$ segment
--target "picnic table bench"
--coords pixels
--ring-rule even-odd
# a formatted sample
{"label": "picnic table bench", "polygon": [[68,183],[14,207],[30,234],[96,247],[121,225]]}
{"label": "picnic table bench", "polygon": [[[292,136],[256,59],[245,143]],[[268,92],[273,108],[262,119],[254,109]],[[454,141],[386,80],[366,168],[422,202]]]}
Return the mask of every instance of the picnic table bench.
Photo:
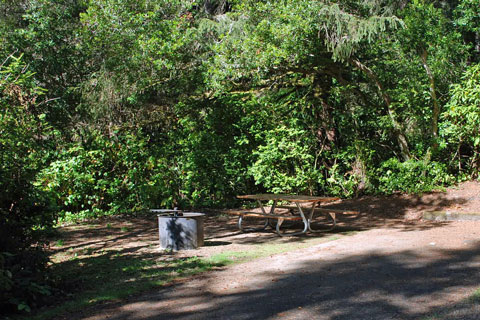
{"label": "picnic table bench", "polygon": [[[238,225],[239,229],[243,232],[248,231],[257,231],[266,229],[269,225],[273,227],[270,221],[275,220],[277,221],[275,228],[278,235],[282,236],[304,234],[308,231],[313,232],[321,232],[327,230],[312,230],[311,223],[314,217],[315,213],[327,213],[332,220],[332,226],[329,230],[333,229],[336,225],[336,213],[351,214],[357,214],[359,212],[334,209],[322,208],[315,207],[320,203],[331,202],[340,199],[336,197],[319,197],[295,195],[275,194],[257,194],[255,195],[245,195],[237,196],[237,198],[244,199],[256,200],[260,210],[256,209],[256,211],[249,210],[231,211],[227,213],[239,216]],[[303,221],[303,230],[299,232],[286,233],[279,230],[284,221]],[[260,218],[265,219],[265,223],[263,227],[255,229],[247,229],[243,228],[242,224],[244,217]],[[264,207],[261,201],[273,201],[272,207]],[[288,205],[277,205],[278,201],[288,202]],[[308,211],[306,216],[304,210]]]}

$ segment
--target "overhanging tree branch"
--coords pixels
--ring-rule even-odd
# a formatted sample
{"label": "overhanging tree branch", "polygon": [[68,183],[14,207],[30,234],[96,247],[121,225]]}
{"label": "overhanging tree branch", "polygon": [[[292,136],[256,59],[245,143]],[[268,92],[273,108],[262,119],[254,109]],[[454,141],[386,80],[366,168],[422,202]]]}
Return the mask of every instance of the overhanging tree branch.
{"label": "overhanging tree branch", "polygon": [[373,70],[368,67],[355,58],[350,58],[349,62],[361,71],[365,73],[375,84],[386,106],[388,114],[394,129],[394,134],[398,144],[402,156],[405,161],[411,159],[411,154],[409,148],[407,139],[402,127],[396,118],[395,112],[391,106],[391,98],[385,90],[382,84]]}

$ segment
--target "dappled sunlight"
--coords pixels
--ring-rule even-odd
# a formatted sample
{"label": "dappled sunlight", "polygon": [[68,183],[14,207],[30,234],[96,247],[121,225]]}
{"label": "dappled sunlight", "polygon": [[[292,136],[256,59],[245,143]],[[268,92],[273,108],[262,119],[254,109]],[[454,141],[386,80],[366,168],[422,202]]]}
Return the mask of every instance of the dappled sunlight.
{"label": "dappled sunlight", "polygon": [[[452,205],[447,194],[435,193],[433,195],[415,196],[368,197],[331,204],[328,208],[360,211],[357,215],[337,215],[338,223],[334,230],[312,234],[282,238],[272,231],[244,233],[238,231],[236,218],[210,211],[205,218],[205,246],[192,250],[173,252],[159,250],[156,215],[147,215],[126,220],[109,219],[87,226],[72,226],[61,229],[57,242],[51,251],[56,262],[51,269],[62,276],[64,289],[85,296],[82,303],[111,301],[101,307],[111,319],[172,319],[209,319],[240,315],[239,319],[290,317],[294,315],[322,319],[349,319],[361,310],[365,310],[381,320],[385,315],[405,319],[415,319],[443,305],[459,301],[479,283],[475,270],[480,266],[476,258],[478,243],[473,235],[454,235],[452,239],[444,238],[441,230],[458,229],[456,223],[412,220],[406,219],[408,212],[425,208],[443,209]],[[205,270],[226,270],[206,273],[172,287],[161,288],[175,279],[189,277]],[[94,306],[78,319],[103,319]],[[319,217],[314,224],[314,228],[322,228],[327,219]],[[153,290],[137,298],[132,298],[132,293]],[[260,220],[252,220],[250,225],[261,224]],[[252,271],[248,265],[257,263],[258,266]],[[463,203],[464,199],[457,197],[454,203]],[[291,223],[290,228],[302,226]],[[398,245],[403,246],[404,250],[397,250]],[[412,240],[412,234],[419,240]]]}
{"label": "dappled sunlight", "polygon": [[[311,260],[305,257],[295,263],[291,256],[285,259],[279,257],[269,260],[269,266],[259,267],[257,271],[241,276],[235,281],[228,275],[232,270],[206,275],[202,278],[176,286],[175,290],[165,289],[151,293],[123,304],[120,313],[113,303],[100,311],[91,310],[78,319],[113,319],[208,319],[233,317],[237,319],[272,319],[280,317],[290,319],[306,316],[318,319],[372,319],[418,319],[443,310],[448,305],[463,301],[465,296],[474,291],[480,280],[478,269],[480,265],[480,241],[462,250],[449,251],[435,250],[440,258],[433,260],[415,251],[406,250],[388,254],[382,252],[370,251],[360,254],[353,253],[340,259],[333,256],[327,259]],[[473,306],[470,311],[463,307],[462,312],[464,319],[476,319]],[[207,289],[201,286],[208,283]]]}

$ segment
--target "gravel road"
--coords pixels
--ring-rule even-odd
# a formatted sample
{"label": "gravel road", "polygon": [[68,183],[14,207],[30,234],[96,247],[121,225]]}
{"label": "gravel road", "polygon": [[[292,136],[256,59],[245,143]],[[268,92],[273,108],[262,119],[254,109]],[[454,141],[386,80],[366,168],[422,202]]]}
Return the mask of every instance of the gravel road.
{"label": "gravel road", "polygon": [[211,272],[160,290],[132,298],[128,301],[97,306],[67,319],[97,320],[104,319],[180,319],[184,320],[223,319],[412,319],[480,319],[480,303],[468,299],[480,286],[480,222],[453,222],[434,225],[411,225],[403,224],[370,230],[305,249],[285,253],[228,267],[223,270]]}

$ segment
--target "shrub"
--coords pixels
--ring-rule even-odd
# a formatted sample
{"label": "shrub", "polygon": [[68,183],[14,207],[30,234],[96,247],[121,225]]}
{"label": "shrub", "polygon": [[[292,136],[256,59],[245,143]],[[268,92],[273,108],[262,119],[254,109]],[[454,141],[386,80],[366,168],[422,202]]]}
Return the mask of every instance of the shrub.
{"label": "shrub", "polygon": [[116,136],[111,138],[104,136],[97,132],[91,132],[92,140],[84,146],[76,144],[65,150],[59,155],[58,159],[40,172],[36,184],[56,201],[60,219],[72,221],[98,217],[104,215],[123,214],[134,213],[153,206],[167,203],[157,203],[173,198],[169,194],[168,180],[169,169],[165,164],[165,159],[160,156],[155,158],[154,151],[149,148],[147,139],[139,132],[134,134],[128,133],[120,133]]}
{"label": "shrub", "polygon": [[265,144],[258,147],[254,154],[257,158],[256,162],[251,166],[250,171],[254,177],[257,184],[262,184],[269,192],[278,193],[313,193],[321,182],[322,174],[317,165],[314,149],[315,144],[314,138],[305,131],[300,129],[288,128],[284,126],[270,130],[265,133]]}
{"label": "shrub", "polygon": [[11,56],[0,68],[0,197],[0,310],[27,310],[49,292],[44,284],[44,270],[47,260],[41,249],[41,233],[51,226],[54,218],[46,197],[33,184],[36,174],[45,164],[48,158],[48,147],[52,132],[36,102],[43,92],[36,84],[32,73],[28,71],[21,59]]}
{"label": "shrub", "polygon": [[445,147],[451,155],[455,155],[452,161],[458,158],[458,167],[462,170],[468,171],[473,170],[476,175],[480,165],[480,133],[479,129],[480,117],[480,64],[471,66],[465,73],[461,83],[453,85],[451,89],[451,98],[447,105],[447,109],[442,115],[441,134],[445,140]]}
{"label": "shrub", "polygon": [[428,162],[413,160],[402,162],[395,158],[391,158],[383,163],[377,171],[377,175],[378,191],[382,193],[389,194],[398,191],[402,191],[412,193],[416,193],[432,191],[436,188],[447,185],[454,182],[454,177],[448,174],[445,165],[437,162]]}

